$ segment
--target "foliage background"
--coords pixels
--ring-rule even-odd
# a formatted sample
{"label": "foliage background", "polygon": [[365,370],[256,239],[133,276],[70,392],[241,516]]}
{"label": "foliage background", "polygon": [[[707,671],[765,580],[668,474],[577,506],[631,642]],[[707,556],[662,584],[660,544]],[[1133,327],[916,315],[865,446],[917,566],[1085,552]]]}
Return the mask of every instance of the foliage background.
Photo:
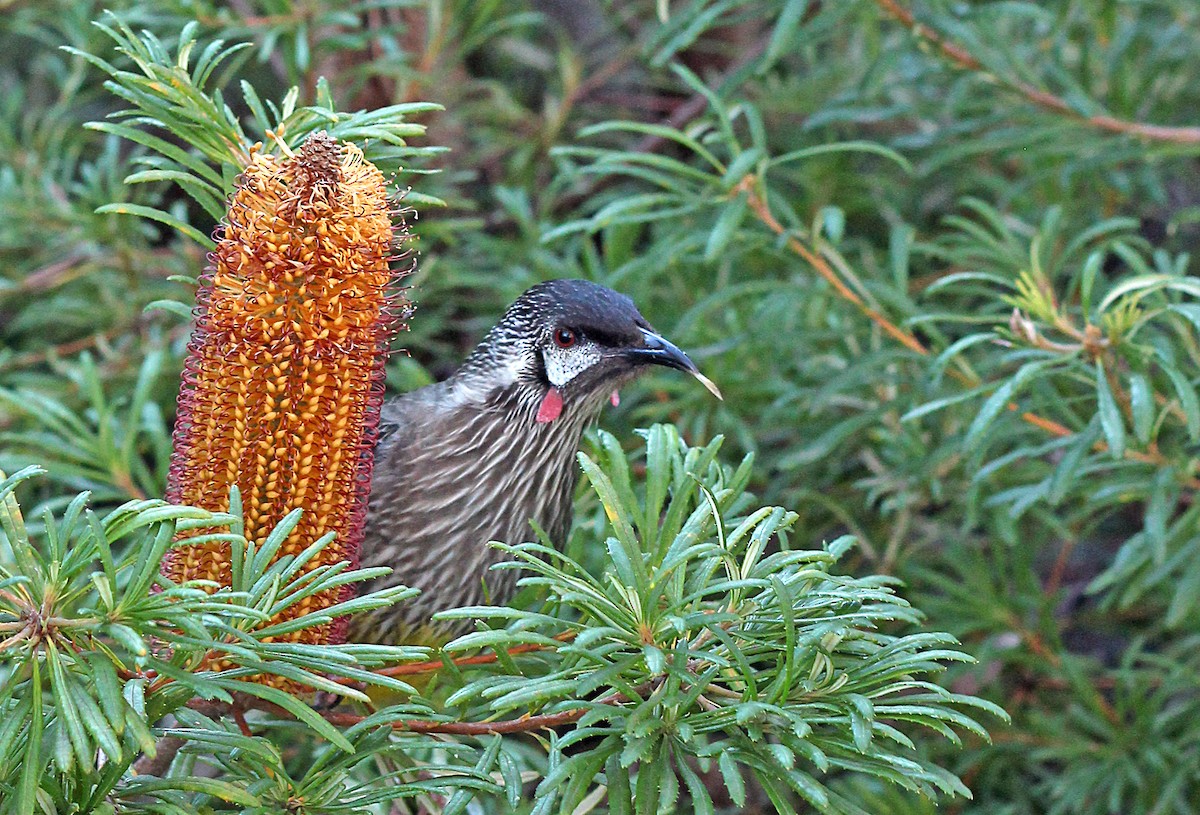
{"label": "foliage background", "polygon": [[[400,181],[447,206],[418,205],[419,267],[408,281],[417,310],[389,370],[389,385],[403,391],[449,373],[509,300],[538,279],[584,276],[628,292],[657,327],[687,350],[727,394],[717,406],[693,383],[663,376],[632,389],[602,423],[621,440],[654,421],[674,421],[694,444],[725,433],[727,457],[753,450],[759,461],[750,487],[764,501],[793,508],[808,540],[857,535],[851,569],[899,576],[931,629],[954,632],[979,664],[954,668],[948,686],[1001,703],[1015,719],[988,743],[921,746],[962,775],[976,798],[943,803],[945,811],[980,813],[1186,813],[1200,801],[1200,481],[1200,304],[1191,247],[1200,231],[1200,135],[1191,116],[1200,101],[1200,9],[1190,0],[1006,2],[535,2],[237,2],[105,3],[169,41],[192,19],[204,37],[253,42],[215,77],[237,109],[236,78],[248,78],[266,99],[297,83],[309,99],[323,75],[342,110],[430,100],[446,109],[419,117],[447,153],[423,155]],[[162,493],[174,388],[188,327],[180,315],[143,306],[191,295],[172,275],[196,275],[204,249],[146,220],[94,212],[109,202],[162,207],[207,234],[213,220],[166,184],[123,185],[140,151],[83,125],[120,107],[95,67],[59,46],[108,57],[112,41],[91,25],[102,5],[70,2],[6,3],[0,36],[0,386],[44,395],[41,410],[0,394],[0,469],[38,460],[71,489],[91,489],[97,506]],[[930,802],[876,780],[844,778],[843,789],[873,814],[930,812]],[[89,415],[84,427],[60,420],[55,402]],[[63,505],[50,488],[28,499]]]}

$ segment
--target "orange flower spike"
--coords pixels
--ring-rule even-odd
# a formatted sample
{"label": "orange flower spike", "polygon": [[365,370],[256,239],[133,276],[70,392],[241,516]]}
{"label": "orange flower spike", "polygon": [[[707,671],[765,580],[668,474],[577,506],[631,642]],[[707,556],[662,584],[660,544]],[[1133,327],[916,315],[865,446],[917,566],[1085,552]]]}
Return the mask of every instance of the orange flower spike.
{"label": "orange flower spike", "polygon": [[[357,562],[363,530],[382,389],[383,366],[398,304],[389,267],[395,238],[384,177],[355,147],[316,133],[291,157],[278,158],[255,151],[235,190],[209,272],[202,280],[180,397],[167,499],[219,511],[227,506],[230,487],[236,483],[242,494],[246,538],[260,543],[289,511],[303,508],[301,520],[279,552],[296,555],[329,530],[338,535],[321,556],[322,563]],[[213,543],[171,549],[162,572],[176,582],[204,578],[227,586],[231,578],[229,546]],[[287,613],[294,617],[348,599],[354,588],[314,595]],[[340,625],[299,631],[289,638],[305,642],[339,642],[345,637]]]}

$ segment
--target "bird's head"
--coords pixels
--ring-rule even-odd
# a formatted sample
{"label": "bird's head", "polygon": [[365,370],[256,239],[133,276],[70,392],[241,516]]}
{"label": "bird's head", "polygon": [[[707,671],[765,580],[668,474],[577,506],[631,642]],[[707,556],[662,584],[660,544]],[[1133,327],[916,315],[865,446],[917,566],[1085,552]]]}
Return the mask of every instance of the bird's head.
{"label": "bird's head", "polygon": [[603,286],[583,280],[559,279],[534,285],[516,300],[467,361],[462,373],[475,385],[491,391],[516,389],[522,402],[536,403],[536,420],[541,423],[554,422],[564,410],[593,410],[620,386],[654,366],[665,366],[692,374],[720,399],[716,386],[703,376],[685,353],[653,329],[629,298]]}

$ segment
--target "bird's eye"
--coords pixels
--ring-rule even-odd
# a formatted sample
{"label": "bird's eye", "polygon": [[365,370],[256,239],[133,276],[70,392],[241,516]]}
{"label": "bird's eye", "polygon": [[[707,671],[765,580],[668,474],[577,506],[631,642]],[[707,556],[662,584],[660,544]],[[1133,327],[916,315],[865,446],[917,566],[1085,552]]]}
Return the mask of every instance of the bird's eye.
{"label": "bird's eye", "polygon": [[569,348],[575,345],[577,341],[577,336],[573,330],[564,327],[556,330],[554,334],[554,341],[557,346],[561,348]]}

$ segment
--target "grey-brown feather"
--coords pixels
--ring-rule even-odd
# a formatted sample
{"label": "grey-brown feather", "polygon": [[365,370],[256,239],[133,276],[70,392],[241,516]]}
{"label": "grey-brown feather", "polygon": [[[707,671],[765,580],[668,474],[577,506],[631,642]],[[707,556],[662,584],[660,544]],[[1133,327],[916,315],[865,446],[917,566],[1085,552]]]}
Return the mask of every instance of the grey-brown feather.
{"label": "grey-brown feather", "polygon": [[544,424],[535,421],[539,404],[535,393],[515,384],[486,393],[464,373],[455,378],[408,394],[384,406],[361,562],[363,566],[390,566],[392,574],[365,585],[363,591],[401,584],[422,590],[416,599],[352,619],[350,639],[361,642],[398,642],[418,631],[451,635],[462,627],[445,624],[430,628],[430,617],[438,610],[486,602],[502,604],[512,598],[518,573],[513,569],[489,570],[505,556],[487,543],[494,540],[512,543],[534,540],[531,519],[556,543],[562,543],[572,520],[572,499],[579,471],[575,456],[583,430],[597,414],[603,400],[594,398],[567,405],[559,419]]}

